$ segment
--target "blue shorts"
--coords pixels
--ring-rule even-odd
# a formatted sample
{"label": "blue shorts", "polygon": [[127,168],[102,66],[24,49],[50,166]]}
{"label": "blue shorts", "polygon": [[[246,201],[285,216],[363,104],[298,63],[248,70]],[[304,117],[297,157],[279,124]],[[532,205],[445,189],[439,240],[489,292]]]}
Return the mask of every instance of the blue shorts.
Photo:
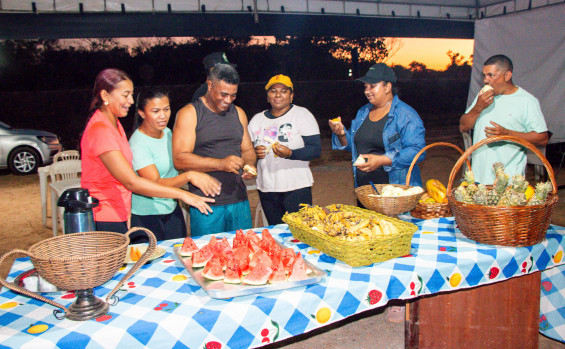
{"label": "blue shorts", "polygon": [[234,231],[238,229],[248,229],[252,228],[252,221],[249,201],[245,200],[237,203],[217,206],[212,206],[213,212],[207,215],[203,214],[197,209],[193,207],[189,208],[190,216],[190,222],[191,236],[199,236],[224,232]]}

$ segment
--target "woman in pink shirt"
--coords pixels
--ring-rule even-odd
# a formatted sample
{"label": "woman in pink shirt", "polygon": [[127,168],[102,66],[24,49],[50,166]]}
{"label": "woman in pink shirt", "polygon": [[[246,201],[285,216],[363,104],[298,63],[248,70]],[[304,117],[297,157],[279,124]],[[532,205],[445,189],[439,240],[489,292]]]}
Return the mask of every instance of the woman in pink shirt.
{"label": "woman in pink shirt", "polygon": [[[212,198],[201,197],[180,189],[162,185],[138,176],[132,169],[132,153],[126,136],[119,119],[127,115],[130,107],[133,103],[133,82],[126,73],[117,69],[105,69],[96,76],[90,109],[92,113],[81,139],[81,149],[82,169],[81,186],[88,189],[91,195],[100,200],[100,205],[94,209],[94,218],[97,231],[126,232],[131,211],[131,192],[142,195],[166,198],[179,199],[205,213],[213,211],[206,202],[215,202]],[[210,183],[209,190],[205,195],[214,196],[220,193],[220,185],[216,183]]]}

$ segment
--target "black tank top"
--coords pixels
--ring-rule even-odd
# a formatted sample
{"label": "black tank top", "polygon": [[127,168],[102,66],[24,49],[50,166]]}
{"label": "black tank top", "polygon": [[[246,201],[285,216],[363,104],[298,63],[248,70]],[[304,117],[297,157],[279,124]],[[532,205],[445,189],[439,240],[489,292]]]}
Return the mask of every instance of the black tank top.
{"label": "black tank top", "polygon": [[[385,153],[385,148],[383,138],[384,127],[388,119],[388,114],[376,122],[371,121],[369,117],[366,118],[355,134],[354,141],[358,154],[374,154],[381,155]],[[372,172],[364,172],[355,168],[357,181],[358,186],[366,185],[372,182],[375,184],[388,184],[388,174],[381,166],[378,169]]]}
{"label": "black tank top", "polygon": [[[215,113],[205,106],[200,98],[194,103],[192,103],[196,110],[197,118],[195,146],[193,153],[198,156],[222,159],[230,155],[241,157],[241,143],[244,132],[235,106],[231,104],[225,113]],[[231,204],[247,200],[246,186],[241,177],[241,169],[239,175],[222,171],[216,171],[208,172],[209,175],[217,179],[221,182],[221,194],[215,197],[215,203],[209,205],[222,205]],[[199,195],[204,196],[201,190],[189,184],[189,192]]]}

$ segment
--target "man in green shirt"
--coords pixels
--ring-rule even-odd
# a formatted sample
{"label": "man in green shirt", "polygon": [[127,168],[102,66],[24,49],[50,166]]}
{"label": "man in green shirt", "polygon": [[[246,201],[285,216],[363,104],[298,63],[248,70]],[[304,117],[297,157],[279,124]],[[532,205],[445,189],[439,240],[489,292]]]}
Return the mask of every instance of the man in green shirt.
{"label": "man in green shirt", "polygon": [[[485,85],[491,88],[483,88],[475,98],[472,104],[460,118],[460,132],[466,132],[474,129],[473,140],[474,144],[487,137],[507,135],[516,137],[526,140],[539,147],[548,144],[548,129],[537,98],[518,86],[514,85],[512,80],[513,70],[512,60],[503,55],[495,55],[485,61],[482,72]],[[517,174],[524,174],[527,161],[525,148],[515,143],[507,142],[496,142],[479,148],[472,153],[472,168],[476,181],[483,184],[492,184],[495,178],[492,166],[494,162],[502,162],[505,166],[505,172],[511,176]]]}

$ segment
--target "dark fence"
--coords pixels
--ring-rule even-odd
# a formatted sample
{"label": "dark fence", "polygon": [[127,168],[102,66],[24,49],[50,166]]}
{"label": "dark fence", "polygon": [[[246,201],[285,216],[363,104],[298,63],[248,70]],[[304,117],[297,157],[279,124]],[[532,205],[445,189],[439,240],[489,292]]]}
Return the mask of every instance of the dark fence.
{"label": "dark fence", "polygon": [[[0,103],[3,107],[3,113],[0,120],[17,128],[31,128],[49,131],[58,135],[66,149],[76,149],[82,131],[88,117],[87,112],[92,90],[82,90],[7,92],[0,92]],[[426,128],[440,128],[458,123],[459,117],[464,111],[468,94],[469,80],[408,80],[399,82],[400,98],[418,111],[424,122]],[[329,134],[328,119],[341,116],[347,128],[355,116],[357,109],[367,102],[361,84],[353,81],[310,81],[295,83],[295,103],[309,109],[318,119],[322,135]],[[255,114],[268,108],[264,84],[254,83],[241,83],[236,103],[246,112],[249,119]],[[181,86],[166,86],[170,92],[171,105],[173,113],[168,127],[173,128],[175,112],[189,101],[193,93],[200,85],[183,85]],[[133,120],[134,107],[128,116],[121,121],[127,133],[131,132]],[[144,87],[136,87],[137,90]]]}

